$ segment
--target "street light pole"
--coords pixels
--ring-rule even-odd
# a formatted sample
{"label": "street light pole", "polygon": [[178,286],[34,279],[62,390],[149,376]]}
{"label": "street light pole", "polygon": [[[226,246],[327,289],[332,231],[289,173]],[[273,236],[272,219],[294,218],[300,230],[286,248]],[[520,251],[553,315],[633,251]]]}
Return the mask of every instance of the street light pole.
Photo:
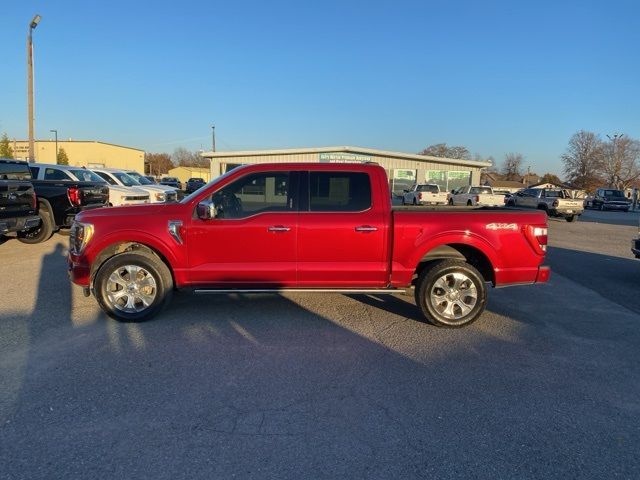
{"label": "street light pole", "polygon": [[55,158],[56,162],[54,163],[57,163],[58,159],[58,133],[57,129],[52,129],[49,131],[55,134]]}
{"label": "street light pole", "polygon": [[28,127],[29,141],[28,162],[35,162],[34,141],[34,110],[33,87],[33,46],[32,37],[33,31],[37,26],[42,18],[37,13],[33,18],[30,24],[27,39],[27,48],[28,86]]}

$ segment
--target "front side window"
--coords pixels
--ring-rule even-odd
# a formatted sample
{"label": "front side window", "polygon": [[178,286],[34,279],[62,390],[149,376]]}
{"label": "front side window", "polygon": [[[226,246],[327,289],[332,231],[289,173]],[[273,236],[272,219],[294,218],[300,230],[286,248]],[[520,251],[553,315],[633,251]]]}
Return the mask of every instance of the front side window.
{"label": "front side window", "polygon": [[263,172],[242,177],[213,194],[212,199],[218,210],[217,218],[232,219],[244,218],[264,212],[288,212],[293,211],[293,200],[291,192],[290,172]]}
{"label": "front side window", "polygon": [[369,174],[361,172],[310,172],[309,179],[309,210],[313,212],[354,212],[366,210],[371,207],[371,188]]}
{"label": "front side window", "polygon": [[102,172],[95,172],[95,173],[111,185],[117,185],[117,183],[109,174]]}

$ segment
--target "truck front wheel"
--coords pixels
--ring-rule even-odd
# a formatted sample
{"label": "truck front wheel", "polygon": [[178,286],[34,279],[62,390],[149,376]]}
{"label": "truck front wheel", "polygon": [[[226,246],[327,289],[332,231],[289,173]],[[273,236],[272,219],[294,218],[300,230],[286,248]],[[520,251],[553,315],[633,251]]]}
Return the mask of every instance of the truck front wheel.
{"label": "truck front wheel", "polygon": [[487,292],[484,279],[477,269],[467,263],[457,260],[444,260],[434,263],[423,271],[418,278],[415,290],[416,303],[428,321],[437,326],[455,328],[466,326],[476,320],[485,309]]}
{"label": "truck front wheel", "polygon": [[94,293],[101,308],[111,317],[123,322],[141,322],[149,319],[160,311],[170,302],[173,288],[173,281],[170,271],[163,261],[151,253],[141,252],[127,252],[112,257],[102,265],[95,276],[94,285]]}
{"label": "truck front wheel", "polygon": [[27,244],[35,244],[44,242],[50,239],[54,232],[54,220],[50,211],[47,207],[40,203],[38,214],[41,221],[39,226],[17,233],[17,237],[20,242]]}

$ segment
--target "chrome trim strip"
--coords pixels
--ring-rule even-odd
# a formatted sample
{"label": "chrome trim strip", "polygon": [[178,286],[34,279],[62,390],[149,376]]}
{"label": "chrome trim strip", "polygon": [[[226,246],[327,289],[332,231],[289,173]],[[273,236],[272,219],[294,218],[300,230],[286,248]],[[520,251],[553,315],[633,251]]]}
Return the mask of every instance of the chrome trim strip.
{"label": "chrome trim strip", "polygon": [[383,289],[343,289],[297,288],[285,288],[263,289],[245,289],[240,288],[236,289],[195,289],[194,294],[225,294],[240,293],[249,294],[272,293],[331,293],[354,294],[405,294],[407,290],[405,289],[395,289],[391,288]]}

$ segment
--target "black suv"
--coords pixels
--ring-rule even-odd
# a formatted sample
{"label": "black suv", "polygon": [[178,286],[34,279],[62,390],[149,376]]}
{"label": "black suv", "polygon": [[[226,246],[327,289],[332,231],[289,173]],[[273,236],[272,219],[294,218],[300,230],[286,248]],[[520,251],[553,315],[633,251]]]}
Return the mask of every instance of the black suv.
{"label": "black suv", "polygon": [[31,181],[31,175],[28,164],[26,162],[9,159],[0,159],[0,235],[8,233],[21,232],[38,226],[41,220],[37,213],[37,198]]}
{"label": "black suv", "polygon": [[159,182],[160,185],[164,185],[176,188],[176,189],[180,190],[182,189],[182,185],[179,179],[175,177],[163,177]]}
{"label": "black suv", "polygon": [[186,185],[185,190],[187,194],[189,194],[196,191],[200,188],[206,184],[203,178],[190,178],[186,183]]}

